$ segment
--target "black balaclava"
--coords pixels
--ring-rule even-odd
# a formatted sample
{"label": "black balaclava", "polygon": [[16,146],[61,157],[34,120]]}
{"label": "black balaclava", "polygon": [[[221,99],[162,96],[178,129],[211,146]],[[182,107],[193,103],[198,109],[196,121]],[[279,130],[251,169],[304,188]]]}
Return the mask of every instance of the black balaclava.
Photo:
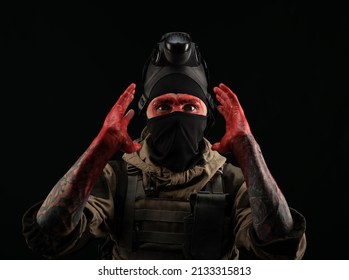
{"label": "black balaclava", "polygon": [[184,32],[170,32],[163,35],[153,50],[143,69],[143,93],[138,103],[138,108],[144,113],[151,100],[161,95],[168,93],[183,93],[192,95],[201,99],[206,105],[208,112],[208,116],[179,112],[175,112],[149,119],[147,119],[147,124],[150,134],[149,142],[150,150],[150,159],[155,163],[176,172],[181,172],[187,170],[199,163],[202,158],[202,153],[203,139],[206,128],[212,126],[214,121],[215,105],[213,100],[208,90],[208,70],[205,62],[201,55],[197,45],[192,41],[190,35]]}
{"label": "black balaclava", "polygon": [[[150,144],[150,159],[154,162],[171,170],[177,172],[182,172],[196,165],[202,158],[201,143],[203,139],[205,130],[207,126],[207,116],[200,115],[182,112],[175,112],[147,119],[147,124],[150,134],[151,143]],[[206,103],[205,96],[199,85],[188,76],[176,73],[177,74],[171,74],[159,80],[153,88],[150,94],[150,101],[156,97],[166,93],[186,93],[198,97]]]}
{"label": "black balaclava", "polygon": [[147,124],[150,134],[151,143],[150,144],[150,159],[157,164],[164,166],[172,171],[181,172],[186,170],[196,165],[202,158],[202,154],[200,145],[202,141],[207,123],[207,116],[200,115],[182,112],[174,112],[168,114],[148,119]]}

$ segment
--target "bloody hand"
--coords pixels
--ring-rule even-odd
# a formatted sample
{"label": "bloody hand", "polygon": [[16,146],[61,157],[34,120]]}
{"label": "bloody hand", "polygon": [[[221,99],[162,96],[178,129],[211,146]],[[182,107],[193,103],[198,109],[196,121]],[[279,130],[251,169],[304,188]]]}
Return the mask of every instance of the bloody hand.
{"label": "bloody hand", "polygon": [[127,109],[134,97],[135,89],[135,84],[131,83],[117,101],[108,114],[104,122],[102,129],[87,149],[82,155],[68,171],[56,184],[46,198],[37,214],[37,223],[48,232],[60,236],[65,236],[73,231],[80,220],[86,203],[97,179],[114,153],[119,150],[131,153],[141,148],[140,144],[133,142],[127,131],[128,124],[134,115],[134,111],[130,110],[125,114]]}
{"label": "bloody hand", "polygon": [[233,152],[246,180],[252,214],[254,230],[260,240],[265,241],[275,240],[286,235],[292,230],[293,222],[291,214],[286,201],[276,182],[270,172],[265,162],[259,146],[252,134],[249,125],[236,95],[225,85],[221,83],[219,86],[214,88],[217,99],[221,104],[216,109],[224,116],[226,123],[226,132],[221,141],[213,145],[212,149],[224,154],[229,152]]}
{"label": "bloody hand", "polygon": [[243,136],[252,134],[249,125],[242,108],[236,95],[232,91],[229,87],[220,82],[219,87],[214,87],[213,91],[214,90],[217,100],[222,104],[217,106],[217,109],[221,115],[222,114],[225,119],[226,123],[226,131],[220,142],[213,144],[212,149],[217,151],[222,154],[226,154],[230,152],[233,152],[235,143]]}
{"label": "bloody hand", "polygon": [[113,143],[114,151],[121,150],[127,153],[131,153],[136,151],[140,149],[141,145],[135,142],[133,142],[127,131],[128,126],[135,113],[133,109],[131,109],[125,114],[128,107],[134,98],[135,89],[136,85],[133,83],[131,83],[124,92],[119,98],[110,111],[106,117],[101,131],[97,138],[102,138],[109,139]]}

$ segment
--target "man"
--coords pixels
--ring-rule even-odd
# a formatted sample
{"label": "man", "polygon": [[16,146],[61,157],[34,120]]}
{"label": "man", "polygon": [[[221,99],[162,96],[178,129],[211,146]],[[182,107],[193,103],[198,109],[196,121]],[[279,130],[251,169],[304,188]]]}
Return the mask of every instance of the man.
{"label": "man", "polygon": [[[207,89],[208,71],[197,47],[191,40],[189,33],[173,32],[164,34],[144,68],[144,92],[139,101],[140,112],[146,117],[147,122],[140,139],[133,141],[128,134],[127,128],[135,113],[133,109],[126,111],[134,98],[136,85],[131,83],[110,110],[99,133],[84,153],[53,188],[44,201],[30,208],[23,217],[23,233],[30,248],[49,258],[61,257],[82,247],[92,238],[109,238],[110,258],[115,259],[302,259],[306,246],[304,216],[289,207],[282,193],[265,163],[261,150],[252,133],[237,96],[223,83],[212,89],[220,105],[216,106]],[[206,130],[214,124],[215,109],[223,116],[226,122],[226,131],[220,142],[212,145],[205,136]],[[233,153],[239,166],[228,163],[224,154]],[[121,161],[111,161],[112,156],[119,151],[124,152]]]}

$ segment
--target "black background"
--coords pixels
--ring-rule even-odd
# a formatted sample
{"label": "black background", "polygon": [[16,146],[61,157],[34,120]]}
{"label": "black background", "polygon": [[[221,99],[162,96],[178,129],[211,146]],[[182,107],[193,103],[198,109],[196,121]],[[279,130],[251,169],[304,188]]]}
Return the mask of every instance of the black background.
{"label": "black background", "polygon": [[[2,176],[1,259],[41,259],[28,249],[21,234],[21,217],[28,207],[46,196],[55,183],[85,150],[101,128],[104,118],[118,97],[131,82],[140,83],[143,64],[162,34],[171,31],[187,31],[199,46],[211,72],[211,88],[223,81],[237,94],[270,169],[291,206],[303,213],[307,220],[308,247],[304,259],[349,259],[348,170],[348,47],[348,14],[346,9],[334,1],[312,4],[302,1],[278,1],[257,3],[229,1],[229,5],[199,5],[188,9],[186,2],[166,2],[169,7],[140,5],[132,2],[122,5],[64,5],[50,1],[50,4],[9,6],[5,11],[5,49],[3,53],[2,126],[2,151],[3,172]],[[129,132],[133,138],[137,138],[145,122],[137,115],[130,125]],[[224,132],[224,120],[218,118],[215,130],[210,132],[210,140],[218,141]],[[95,258],[97,245],[93,243],[73,258]],[[137,91],[133,108],[141,93]]]}

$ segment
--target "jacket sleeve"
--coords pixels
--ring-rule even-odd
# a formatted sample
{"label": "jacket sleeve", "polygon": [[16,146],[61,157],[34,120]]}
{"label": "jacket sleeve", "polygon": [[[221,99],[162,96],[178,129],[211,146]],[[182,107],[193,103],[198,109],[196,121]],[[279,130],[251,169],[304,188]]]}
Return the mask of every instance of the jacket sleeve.
{"label": "jacket sleeve", "polygon": [[[233,212],[232,210],[234,228],[235,242],[235,246],[239,253],[239,259],[301,259],[305,253],[306,245],[306,237],[305,233],[306,227],[306,221],[303,215],[291,207],[290,209],[294,222],[294,228],[288,235],[283,237],[283,238],[266,243],[259,240],[255,233],[252,222],[252,216],[246,184],[241,178],[242,174],[240,170],[233,166],[226,176],[232,178],[233,176],[236,187],[233,192]],[[239,181],[235,178],[240,178]]]}
{"label": "jacket sleeve", "polygon": [[114,215],[114,203],[113,194],[116,184],[116,176],[114,171],[110,164],[107,164],[95,185],[86,205],[80,220],[76,228],[68,236],[62,237],[55,237],[44,232],[36,222],[36,214],[43,202],[42,200],[28,209],[24,214],[22,220],[22,232],[29,248],[40,255],[47,258],[57,258],[74,252],[82,247],[92,238],[98,238],[107,236],[109,230],[112,226]]}

